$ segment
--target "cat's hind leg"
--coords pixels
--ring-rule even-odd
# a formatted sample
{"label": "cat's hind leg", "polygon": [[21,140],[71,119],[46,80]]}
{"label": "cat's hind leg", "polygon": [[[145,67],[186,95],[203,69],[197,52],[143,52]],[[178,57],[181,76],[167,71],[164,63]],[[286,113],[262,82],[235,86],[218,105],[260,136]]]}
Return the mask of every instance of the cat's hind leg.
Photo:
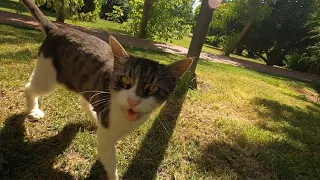
{"label": "cat's hind leg", "polygon": [[39,119],[44,117],[44,112],[39,109],[38,98],[41,95],[47,94],[52,91],[54,90],[57,85],[56,75],[57,75],[56,69],[54,67],[51,58],[44,58],[42,54],[39,55],[35,69],[34,69],[29,82],[26,84],[25,89],[25,93],[27,109],[28,115],[29,117]]}

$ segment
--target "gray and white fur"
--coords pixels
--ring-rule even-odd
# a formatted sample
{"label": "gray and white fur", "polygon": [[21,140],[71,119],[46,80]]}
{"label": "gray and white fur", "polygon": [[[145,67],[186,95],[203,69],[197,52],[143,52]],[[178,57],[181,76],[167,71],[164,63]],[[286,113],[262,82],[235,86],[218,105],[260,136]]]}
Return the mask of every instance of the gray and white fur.
{"label": "gray and white fur", "polygon": [[28,83],[25,87],[25,91],[27,110],[30,117],[39,119],[44,117],[44,113],[40,109],[38,103],[38,97],[51,92],[60,84],[66,88],[79,94],[81,98],[80,103],[94,120],[96,120],[97,125],[98,149],[98,156],[104,168],[104,176],[111,180],[118,179],[116,164],[116,158],[115,143],[144,123],[148,118],[152,111],[164,102],[173,91],[179,79],[188,69],[193,60],[188,59],[175,62],[169,65],[163,65],[151,60],[132,56],[127,53],[121,45],[114,37],[110,36],[108,44],[100,39],[91,35],[69,28],[59,28],[47,19],[38,8],[31,0],[22,0],[23,3],[38,23],[46,37],[39,50],[37,64]]}

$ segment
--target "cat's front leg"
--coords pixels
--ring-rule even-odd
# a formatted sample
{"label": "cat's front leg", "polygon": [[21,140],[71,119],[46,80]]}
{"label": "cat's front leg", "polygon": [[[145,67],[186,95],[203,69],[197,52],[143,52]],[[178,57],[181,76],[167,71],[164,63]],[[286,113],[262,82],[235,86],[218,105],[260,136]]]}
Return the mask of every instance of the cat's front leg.
{"label": "cat's front leg", "polygon": [[97,134],[98,138],[98,153],[99,159],[104,169],[104,173],[103,177],[107,177],[108,180],[118,180],[117,167],[116,168],[117,163],[116,158],[116,152],[115,143],[107,139],[111,137],[109,136],[100,129],[102,127],[99,127],[98,130]]}

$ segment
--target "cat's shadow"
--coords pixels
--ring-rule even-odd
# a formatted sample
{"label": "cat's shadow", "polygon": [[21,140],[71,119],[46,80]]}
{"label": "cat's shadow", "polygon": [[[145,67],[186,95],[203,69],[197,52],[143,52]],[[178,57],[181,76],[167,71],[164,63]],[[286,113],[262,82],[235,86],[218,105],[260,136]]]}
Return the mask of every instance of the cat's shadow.
{"label": "cat's shadow", "polygon": [[26,130],[24,124],[26,118],[26,114],[15,114],[5,120],[5,124],[0,133],[0,179],[74,179],[72,175],[66,172],[60,171],[53,169],[54,162],[59,155],[62,154],[71,143],[79,129],[86,127],[82,124],[78,123],[72,123],[65,126],[57,135],[39,140],[34,142],[25,140],[25,136]]}
{"label": "cat's shadow", "polygon": [[[183,103],[185,99],[186,93],[180,97],[174,95],[169,98],[151,127],[145,136],[145,137],[138,152],[137,152],[123,176],[123,179],[156,179],[158,169],[162,161],[163,161],[165,152],[168,147],[170,139],[173,133],[178,118],[182,108]],[[148,161],[145,160],[148,159]]]}
{"label": "cat's shadow", "polygon": [[[26,114],[16,114],[6,118],[4,126],[0,132],[0,179],[75,179],[72,175],[64,171],[60,171],[53,168],[56,158],[68,148],[79,129],[85,128],[85,125],[78,123],[72,123],[65,126],[57,135],[43,139],[34,142],[26,141],[25,136],[26,130],[24,124],[26,118]],[[156,179],[157,171],[164,157],[164,154],[167,148],[174,129],[184,101],[184,97],[180,98],[170,98],[164,106],[146,135],[139,150],[131,162],[127,170],[123,175],[123,179]],[[100,173],[102,168],[98,160],[91,168],[91,170],[87,179],[100,179]],[[146,159],[152,159],[152,161],[143,161]],[[165,131],[162,126],[165,126]]]}

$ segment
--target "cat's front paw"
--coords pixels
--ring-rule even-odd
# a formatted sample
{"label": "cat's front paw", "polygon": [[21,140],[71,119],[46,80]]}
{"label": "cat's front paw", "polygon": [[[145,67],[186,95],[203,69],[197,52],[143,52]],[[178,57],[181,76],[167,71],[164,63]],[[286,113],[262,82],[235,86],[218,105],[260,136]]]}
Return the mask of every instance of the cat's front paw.
{"label": "cat's front paw", "polygon": [[33,111],[32,109],[28,115],[28,118],[37,119],[45,118],[44,117],[44,112],[39,109],[33,109]]}

